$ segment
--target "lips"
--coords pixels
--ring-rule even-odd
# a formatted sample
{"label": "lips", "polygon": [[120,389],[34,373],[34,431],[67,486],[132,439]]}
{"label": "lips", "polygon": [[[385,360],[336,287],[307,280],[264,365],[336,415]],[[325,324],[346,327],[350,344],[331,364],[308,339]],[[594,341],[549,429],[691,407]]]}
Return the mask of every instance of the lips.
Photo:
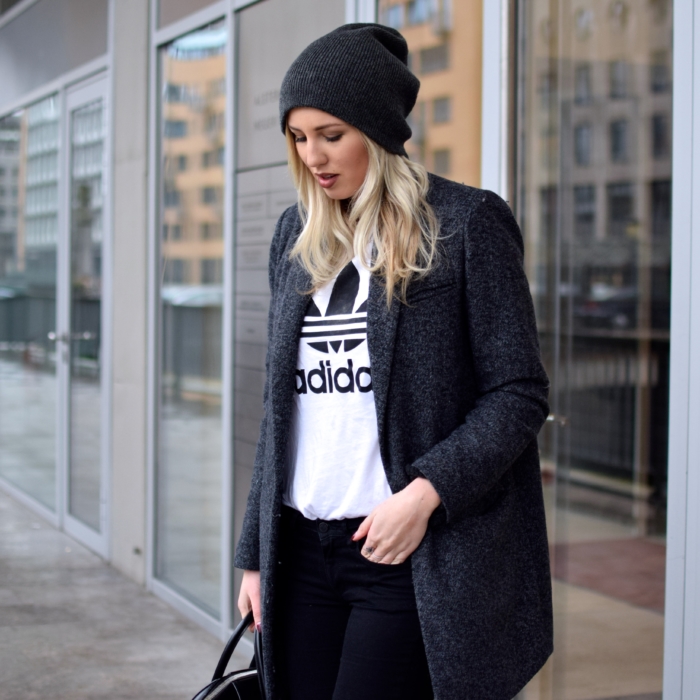
{"label": "lips", "polygon": [[339,176],[338,174],[326,173],[319,173],[315,175],[321,187],[325,188],[329,188],[333,186],[337,180]]}

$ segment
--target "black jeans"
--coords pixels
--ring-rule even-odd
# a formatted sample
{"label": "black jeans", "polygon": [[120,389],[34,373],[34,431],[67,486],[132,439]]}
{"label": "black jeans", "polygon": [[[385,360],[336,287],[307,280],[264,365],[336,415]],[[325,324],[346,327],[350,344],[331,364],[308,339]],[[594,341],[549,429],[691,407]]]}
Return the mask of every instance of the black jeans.
{"label": "black jeans", "polygon": [[275,656],[283,696],[290,700],[431,700],[433,696],[413,589],[410,559],[399,565],[376,564],[365,559],[360,552],[362,542],[352,542],[351,537],[363,519],[331,521],[307,520],[296,510],[284,507],[282,515],[278,588],[279,606],[276,610]]}

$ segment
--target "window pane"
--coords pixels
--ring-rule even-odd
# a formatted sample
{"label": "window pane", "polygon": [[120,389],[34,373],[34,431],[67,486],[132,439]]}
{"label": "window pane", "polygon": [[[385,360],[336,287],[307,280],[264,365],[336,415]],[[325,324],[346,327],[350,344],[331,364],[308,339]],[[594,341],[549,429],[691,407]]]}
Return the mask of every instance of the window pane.
{"label": "window pane", "polygon": [[[671,169],[670,159],[672,2],[597,2],[584,9],[574,0],[528,0],[518,3],[516,39],[518,67],[515,184],[511,197],[525,239],[526,267],[534,297],[543,354],[551,381],[551,411],[566,424],[551,422],[540,433],[544,493],[549,521],[555,603],[555,654],[522,695],[526,700],[638,698],[660,700],[662,687],[665,559],[670,277]],[[548,76],[545,101],[542,76]]]}
{"label": "window pane", "polygon": [[100,531],[101,453],[101,326],[103,212],[105,193],[104,169],[105,165],[104,151],[105,129],[104,106],[101,98],[70,112],[70,253],[71,257],[70,302],[70,443],[68,509],[71,514],[96,531]]}
{"label": "window pane", "polygon": [[0,417],[0,475],[51,509],[55,510],[56,408],[56,342],[49,340],[49,333],[56,332],[56,262],[58,233],[59,113],[57,98],[53,96],[0,121]]}
{"label": "window pane", "polygon": [[223,241],[220,236],[203,238],[201,231],[222,231],[224,171],[222,162],[206,155],[225,148],[226,93],[220,89],[226,74],[226,29],[221,23],[183,36],[160,51],[160,66],[163,101],[161,105],[161,275],[161,330],[159,440],[157,475],[157,552],[156,575],[216,617],[220,611],[222,429],[221,406],[222,355]]}

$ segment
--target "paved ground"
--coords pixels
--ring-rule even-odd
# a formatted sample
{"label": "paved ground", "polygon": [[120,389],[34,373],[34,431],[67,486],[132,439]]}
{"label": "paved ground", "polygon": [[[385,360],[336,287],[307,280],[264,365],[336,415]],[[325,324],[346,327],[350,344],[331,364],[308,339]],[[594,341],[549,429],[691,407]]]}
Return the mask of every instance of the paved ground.
{"label": "paved ground", "polygon": [[[126,578],[69,537],[45,523],[0,491],[0,700],[108,700],[188,700],[210,677],[222,648],[222,643]],[[247,666],[248,659],[238,658],[231,664],[239,667]]]}

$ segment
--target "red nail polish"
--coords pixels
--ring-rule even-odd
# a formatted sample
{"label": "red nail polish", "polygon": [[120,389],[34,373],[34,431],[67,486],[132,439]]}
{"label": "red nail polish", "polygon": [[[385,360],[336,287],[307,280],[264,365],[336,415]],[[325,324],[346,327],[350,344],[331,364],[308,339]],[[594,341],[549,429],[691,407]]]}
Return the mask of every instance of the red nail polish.
{"label": "red nail polish", "polygon": [[258,633],[262,633],[262,627],[260,623],[256,623],[255,626],[255,628]]}

